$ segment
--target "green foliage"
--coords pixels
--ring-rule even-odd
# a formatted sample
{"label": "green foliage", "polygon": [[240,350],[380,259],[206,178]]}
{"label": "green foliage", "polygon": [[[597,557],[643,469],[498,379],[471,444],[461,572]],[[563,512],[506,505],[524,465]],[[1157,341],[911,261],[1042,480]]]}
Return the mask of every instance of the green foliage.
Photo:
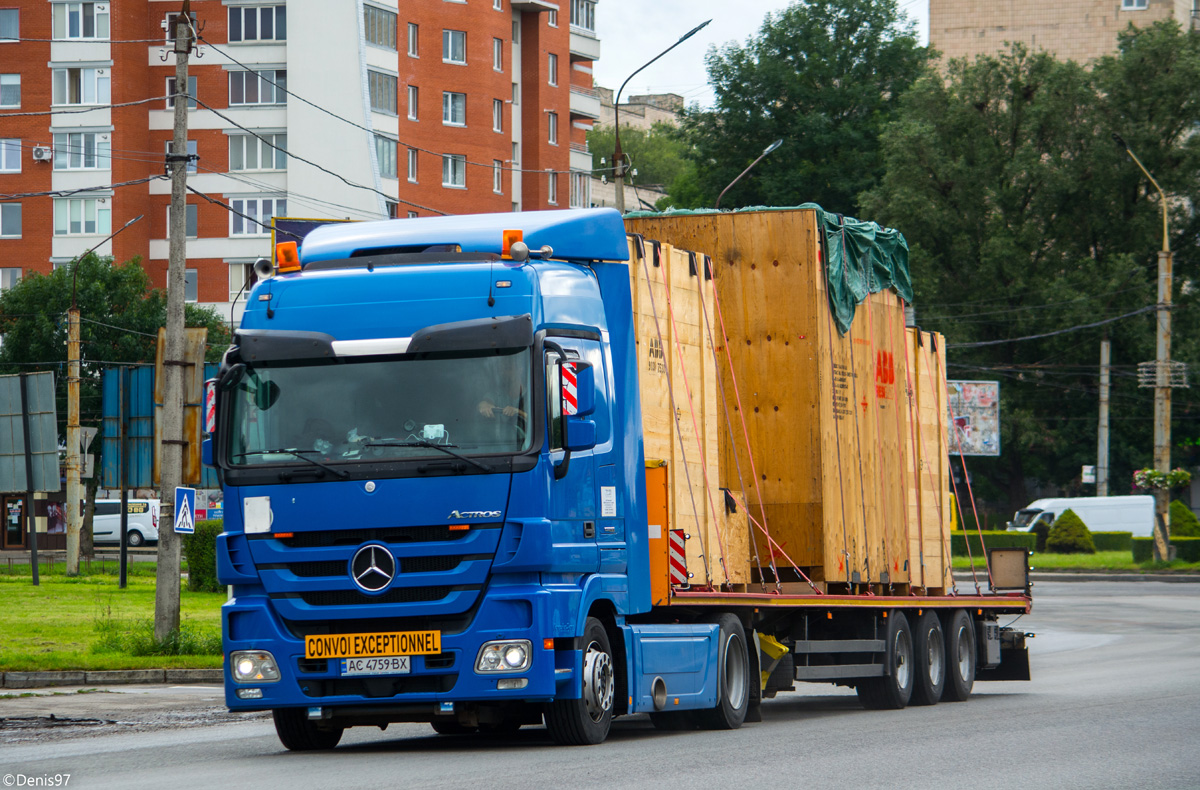
{"label": "green foliage", "polygon": [[1189,471],[1181,468],[1177,468],[1165,473],[1152,468],[1145,468],[1134,471],[1133,484],[1135,488],[1147,491],[1180,488],[1190,485],[1192,477]]}
{"label": "green foliage", "polygon": [[[993,343],[982,347],[951,347],[949,363],[972,378],[1001,378],[1001,457],[975,459],[976,493],[986,500],[1006,499],[1013,510],[1028,503],[1027,479],[1059,485],[1077,494],[1080,465],[1095,462],[1096,358],[1101,332],[1110,336],[1114,361],[1154,358],[1153,316],[1130,317],[1093,330],[1053,333],[1152,306],[1162,223],[1158,193],[1111,135],[1118,131],[1169,195],[1176,272],[1200,265],[1200,214],[1189,210],[1200,198],[1200,137],[1190,133],[1200,121],[1200,36],[1182,31],[1174,22],[1122,32],[1117,54],[1097,60],[1091,69],[1015,46],[1005,55],[951,63],[945,74],[922,78],[903,96],[897,116],[881,135],[886,172],[880,185],[863,196],[863,215],[904,231],[910,246],[917,315],[922,327],[946,333],[948,344]],[[1147,423],[1152,393],[1119,379],[1113,389],[1110,480],[1125,479],[1148,461]],[[1200,311],[1190,309],[1200,294],[1176,291],[1173,356],[1190,362],[1200,355]],[[1049,335],[1024,342],[1002,342],[1032,335]],[[1195,406],[1180,399],[1175,413]]]}
{"label": "green foliage", "polygon": [[1057,519],[1052,526],[1046,542],[1046,550],[1053,553],[1066,554],[1079,553],[1094,554],[1096,549],[1090,533],[1082,519],[1070,509],[1066,509]]}
{"label": "green foliage", "polygon": [[[1176,549],[1177,561],[1192,563],[1200,562],[1200,537],[1172,537],[1169,544]],[[1135,562],[1140,563],[1151,563],[1153,555],[1153,538],[1149,537],[1144,538],[1138,537],[1132,540],[1132,555]]]}
{"label": "green foliage", "polygon": [[1097,552],[1112,551],[1130,551],[1132,546],[1132,533],[1128,532],[1092,532],[1091,535]]}
{"label": "green foliage", "polygon": [[188,566],[188,590],[202,592],[218,592],[225,588],[217,581],[216,556],[216,547],[217,537],[222,531],[224,523],[220,520],[204,520],[196,522],[194,534],[183,535],[183,550]]}
{"label": "green foliage", "polygon": [[811,200],[834,212],[853,214],[858,194],[876,184],[882,171],[878,137],[882,126],[893,116],[902,93],[926,70],[929,52],[918,44],[914,30],[898,9],[896,0],[809,0],[768,15],[759,32],[743,45],[731,44],[709,51],[705,61],[716,99],[712,110],[688,109],[681,127],[697,167],[696,183],[680,182],[692,190],[686,195],[672,187],[671,198],[677,208],[711,207],[721,191],[777,138],[784,144],[724,196],[722,207],[757,205],[796,205]]}
{"label": "green foliage", "polygon": [[105,618],[94,620],[94,628],[98,638],[90,647],[91,653],[123,653],[134,657],[149,656],[222,655],[222,641],[219,629],[183,622],[179,631],[170,632],[162,641],[155,637],[154,618],[149,618],[128,622]]}
{"label": "green foliage", "polygon": [[[983,546],[990,548],[1026,548],[1032,551],[1035,547],[1035,537],[1032,533],[1001,531],[982,531],[983,539]],[[978,561],[982,561],[985,553],[980,543],[979,531],[972,530],[968,531],[951,531],[951,553],[953,557],[967,556],[968,541],[969,539],[970,555]]]}
{"label": "green foliage", "polygon": [[1182,501],[1176,500],[1169,504],[1169,529],[1172,542],[1175,538],[1184,537],[1200,537],[1200,520]]}
{"label": "green foliage", "polygon": [[1043,519],[1035,523],[1030,532],[1036,536],[1036,550],[1038,553],[1047,551],[1046,543],[1052,526]]}
{"label": "green foliage", "polygon": [[[622,124],[621,145],[630,167],[638,170],[638,176],[627,176],[627,182],[639,186],[650,186],[666,191],[678,182],[680,190],[687,192],[686,184],[695,180],[695,163],[686,158],[687,146],[678,130],[668,124],[657,123],[648,131]],[[615,127],[596,125],[586,135],[593,159],[593,167],[595,174],[606,174],[612,180],[612,158],[615,148]]]}

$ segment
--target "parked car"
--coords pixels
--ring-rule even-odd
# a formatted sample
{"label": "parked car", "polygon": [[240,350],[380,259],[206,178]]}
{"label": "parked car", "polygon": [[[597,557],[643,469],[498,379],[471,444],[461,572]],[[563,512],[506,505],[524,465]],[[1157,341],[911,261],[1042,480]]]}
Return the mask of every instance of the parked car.
{"label": "parked car", "polygon": [[[127,503],[128,520],[126,542],[129,547],[138,547],[147,543],[156,544],[158,540],[158,532],[160,499],[129,499]],[[97,499],[93,519],[93,540],[94,544],[119,543],[120,529],[120,511],[121,499]]]}
{"label": "parked car", "polygon": [[1092,532],[1107,531],[1131,532],[1134,537],[1149,537],[1152,533],[1155,515],[1154,497],[1149,495],[1131,495],[1127,496],[1050,498],[1036,500],[1016,513],[1013,521],[1008,523],[1008,529],[1028,532],[1039,522],[1050,524],[1067,509],[1071,509]]}

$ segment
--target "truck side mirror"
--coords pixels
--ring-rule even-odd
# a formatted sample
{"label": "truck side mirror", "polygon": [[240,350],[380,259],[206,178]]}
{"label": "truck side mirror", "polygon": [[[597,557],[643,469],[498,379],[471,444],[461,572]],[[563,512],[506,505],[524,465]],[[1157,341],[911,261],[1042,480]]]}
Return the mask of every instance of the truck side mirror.
{"label": "truck side mirror", "polygon": [[595,412],[595,390],[594,371],[590,363],[574,360],[561,360],[559,364],[561,369],[561,381],[562,413],[564,417],[564,434],[563,441],[564,449],[571,451],[578,451],[590,449],[596,445],[596,433],[594,421],[585,418]]}

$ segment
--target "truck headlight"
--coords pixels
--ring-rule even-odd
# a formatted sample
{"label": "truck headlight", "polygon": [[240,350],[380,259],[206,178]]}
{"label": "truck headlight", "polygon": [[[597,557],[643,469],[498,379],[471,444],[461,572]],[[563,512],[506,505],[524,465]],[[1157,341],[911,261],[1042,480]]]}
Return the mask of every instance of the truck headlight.
{"label": "truck headlight", "polygon": [[230,654],[230,663],[234,680],[238,682],[276,682],[280,680],[280,673],[273,655],[266,651],[235,651]]}
{"label": "truck headlight", "polygon": [[516,640],[512,641],[496,641],[485,643],[480,649],[476,664],[476,673],[505,673],[520,672],[528,669],[531,663],[532,648],[529,640]]}

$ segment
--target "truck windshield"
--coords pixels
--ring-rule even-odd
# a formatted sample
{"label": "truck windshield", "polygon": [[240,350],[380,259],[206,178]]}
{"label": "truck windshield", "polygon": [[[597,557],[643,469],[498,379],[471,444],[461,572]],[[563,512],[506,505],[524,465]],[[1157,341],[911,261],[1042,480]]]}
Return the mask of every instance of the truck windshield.
{"label": "truck windshield", "polygon": [[1025,509],[1017,512],[1014,518],[1014,525],[1021,527],[1028,526],[1038,514],[1044,512],[1039,509]]}
{"label": "truck windshield", "polygon": [[228,463],[234,466],[319,463],[366,462],[432,457],[452,460],[456,456],[517,454],[532,448],[531,397],[532,383],[531,350],[519,349],[394,358],[339,364],[278,364],[250,367],[233,390]]}

